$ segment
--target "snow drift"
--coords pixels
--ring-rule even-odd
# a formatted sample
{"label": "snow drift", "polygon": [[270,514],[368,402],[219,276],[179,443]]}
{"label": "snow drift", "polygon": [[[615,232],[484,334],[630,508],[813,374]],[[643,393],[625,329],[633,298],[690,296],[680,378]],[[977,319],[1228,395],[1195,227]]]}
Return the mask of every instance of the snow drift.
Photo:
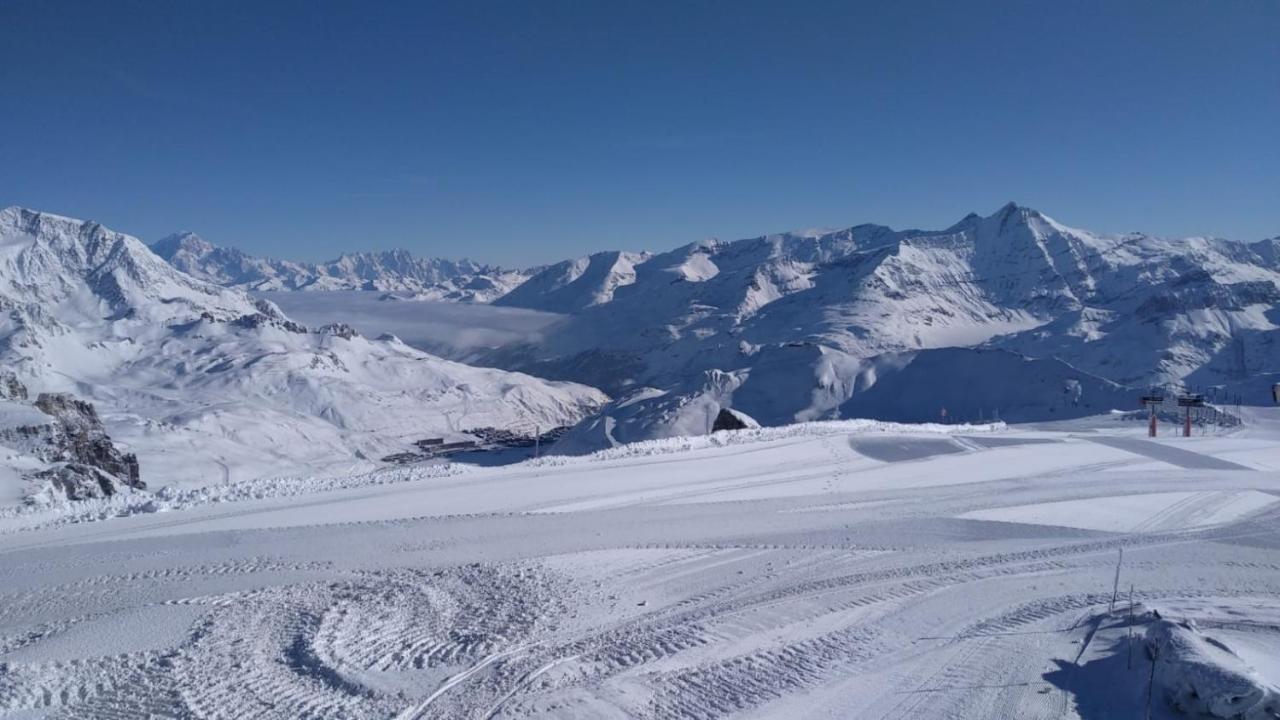
{"label": "snow drift", "polygon": [[1154,680],[1159,691],[1176,712],[1194,717],[1216,718],[1240,720],[1273,720],[1280,717],[1280,686],[1263,678],[1225,644],[1200,632],[1194,622],[1177,622],[1158,618],[1149,627],[1146,634],[1147,647],[1156,664]]}

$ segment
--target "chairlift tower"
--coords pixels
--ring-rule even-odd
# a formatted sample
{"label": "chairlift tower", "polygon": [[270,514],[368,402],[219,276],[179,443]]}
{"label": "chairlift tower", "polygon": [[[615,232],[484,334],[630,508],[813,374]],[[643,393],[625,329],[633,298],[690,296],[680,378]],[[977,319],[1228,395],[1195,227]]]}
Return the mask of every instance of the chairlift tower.
{"label": "chairlift tower", "polygon": [[1157,436],[1157,407],[1163,404],[1165,399],[1164,396],[1154,392],[1141,397],[1141,403],[1149,410],[1149,430],[1148,435],[1153,438]]}
{"label": "chairlift tower", "polygon": [[1184,437],[1191,437],[1191,416],[1193,408],[1205,407],[1205,399],[1203,395],[1197,394],[1187,394],[1178,397],[1178,405],[1185,408]]}

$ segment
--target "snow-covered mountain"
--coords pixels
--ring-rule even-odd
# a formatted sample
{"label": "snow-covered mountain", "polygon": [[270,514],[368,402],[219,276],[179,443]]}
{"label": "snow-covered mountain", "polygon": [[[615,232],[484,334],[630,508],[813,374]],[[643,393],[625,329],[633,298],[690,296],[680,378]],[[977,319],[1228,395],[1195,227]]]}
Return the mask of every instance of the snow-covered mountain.
{"label": "snow-covered mountain", "polygon": [[19,208],[0,210],[0,363],[33,393],[64,392],[95,403],[111,438],[136,454],[150,485],[190,480],[205,482],[367,465],[424,437],[465,438],[469,429],[492,427],[520,430],[535,423],[544,428],[573,423],[608,399],[592,388],[446,361],[411,348],[392,337],[368,339],[341,325],[310,329],[291,321],[271,303],[253,300],[242,291],[202,281],[171,266],[136,239],[92,223]]}
{"label": "snow-covered mountain", "polygon": [[[158,297],[122,303],[118,321],[149,320],[113,336],[154,343],[167,336],[148,328],[180,324],[194,313],[218,325],[197,334],[224,354],[237,352],[247,341],[239,335],[216,340],[229,327],[250,323],[257,343],[289,337],[287,358],[326,365],[333,332],[296,333],[277,308],[250,300],[239,288],[376,288],[407,296],[490,301],[497,305],[569,314],[528,341],[485,352],[480,363],[603,388],[618,397],[567,438],[565,448],[709,431],[725,407],[767,425],[837,417],[865,417],[909,421],[1000,417],[1010,421],[1064,418],[1132,406],[1136,387],[1211,387],[1261,403],[1279,374],[1280,238],[1245,243],[1213,238],[1162,238],[1141,234],[1110,236],[1073,228],[1012,202],[987,217],[971,214],[945,230],[896,230],[878,225],[771,235],[732,242],[703,241],[658,254],[611,251],[563,262],[487,284],[496,271],[485,266],[414,259],[406,253],[358,254],[317,266],[258,259],[182,234],[154,246],[175,267],[197,273],[210,284],[169,269],[153,255],[130,260],[129,283],[102,276],[104,261],[87,258],[76,271],[107,298],[160,290]],[[235,392],[251,395],[273,380],[255,377],[253,368],[286,362],[274,358],[243,365]],[[338,332],[342,350],[365,342],[359,357],[391,353],[395,343],[373,343]],[[343,398],[342,402],[307,404],[304,414],[347,413],[366,403]],[[61,319],[74,302],[38,296],[29,314],[57,305]],[[27,283],[29,292],[44,293],[59,283],[52,276]],[[162,361],[138,355],[129,371]],[[575,411],[603,398],[578,394]],[[357,379],[378,387],[381,371]],[[153,372],[165,378],[179,369],[167,365]],[[338,356],[343,368],[363,361]],[[378,416],[358,420],[376,427]],[[287,363],[273,372],[296,372]]]}
{"label": "snow-covered mountain", "polygon": [[548,312],[569,313],[610,302],[618,288],[633,284],[636,279],[635,266],[649,260],[649,254],[617,251],[607,251],[572,260],[566,260],[535,272],[524,282],[494,301],[495,305],[536,309]]}
{"label": "snow-covered mountain", "polygon": [[407,293],[420,299],[466,302],[489,302],[505,294],[528,278],[529,272],[507,270],[466,260],[458,261],[434,258],[419,258],[404,250],[350,253],[323,263],[302,263],[251,256],[237,249],[213,245],[194,233],[182,232],[167,237],[150,246],[155,253],[183,272],[215,284],[257,291],[286,290],[367,290]]}
{"label": "snow-covered mountain", "polygon": [[[1147,385],[1214,387],[1263,400],[1262,390],[1280,371],[1280,267],[1274,239],[1250,244],[1213,238],[1166,239],[1140,234],[1108,236],[1068,227],[1030,208],[1009,204],[987,217],[972,214],[941,231],[903,230],[867,224],[833,232],[772,235],[732,242],[700,242],[652,256],[630,256],[624,268],[613,253],[550,267],[501,300],[502,304],[575,313],[537,344],[502,349],[488,359],[497,365],[595,384],[620,396],[617,423],[652,424],[656,417],[680,417],[634,433],[635,438],[689,430],[690,420],[670,408],[710,404],[694,413],[707,428],[718,407],[733,407],[767,424],[840,416],[920,420],[938,418],[945,407],[953,419],[1000,411],[1006,419],[1040,420],[1133,405],[1130,388]],[[639,412],[637,402],[663,406],[658,413]],[[654,387],[629,402],[627,388]]]}

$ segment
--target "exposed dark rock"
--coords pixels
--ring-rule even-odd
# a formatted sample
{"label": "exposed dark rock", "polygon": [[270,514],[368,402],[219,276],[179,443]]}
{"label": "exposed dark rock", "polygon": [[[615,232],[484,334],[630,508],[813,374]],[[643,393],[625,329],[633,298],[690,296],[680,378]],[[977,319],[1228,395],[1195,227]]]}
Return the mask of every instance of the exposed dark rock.
{"label": "exposed dark rock", "polygon": [[93,405],[67,394],[40,393],[33,405],[51,418],[46,424],[0,428],[0,438],[56,466],[32,474],[30,478],[49,481],[53,488],[71,500],[110,496],[124,486],[139,489],[145,489],[136,455],[119,451],[107,434]]}
{"label": "exposed dark rock", "polygon": [[722,408],[719,412],[713,424],[712,431],[746,429],[750,426],[739,417],[727,408]]}
{"label": "exposed dark rock", "polygon": [[18,379],[16,375],[10,371],[0,371],[0,400],[21,401],[25,401],[28,397],[27,389]]}
{"label": "exposed dark rock", "polygon": [[408,452],[403,452],[386,456],[381,459],[384,462],[399,464],[408,464],[418,462],[427,459],[427,456],[418,453]]}
{"label": "exposed dark rock", "polygon": [[55,394],[41,393],[34,404],[37,408],[61,421],[68,442],[64,446],[65,461],[84,464],[106,471],[131,487],[142,489],[146,486],[141,480],[138,462],[135,454],[119,452],[106,433],[93,405],[66,394]]}
{"label": "exposed dark rock", "polygon": [[358,331],[349,325],[344,323],[332,323],[322,327],[317,330],[321,333],[334,335],[343,339],[349,340],[359,335]]}
{"label": "exposed dark rock", "polygon": [[69,463],[35,473],[31,477],[41,480],[47,480],[57,492],[68,500],[75,501],[93,498],[108,497],[116,493],[116,477],[98,468],[80,463]]}
{"label": "exposed dark rock", "polygon": [[260,313],[244,315],[232,321],[233,325],[248,329],[254,329],[266,326],[273,326],[296,334],[304,334],[308,331],[305,326],[287,319],[273,317]]}

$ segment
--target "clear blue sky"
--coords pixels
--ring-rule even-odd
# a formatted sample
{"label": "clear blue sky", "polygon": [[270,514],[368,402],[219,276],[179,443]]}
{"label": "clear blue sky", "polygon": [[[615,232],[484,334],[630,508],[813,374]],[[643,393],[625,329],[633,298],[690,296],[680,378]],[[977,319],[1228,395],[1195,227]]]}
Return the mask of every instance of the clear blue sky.
{"label": "clear blue sky", "polygon": [[193,229],[215,242],[275,256],[318,260],[347,249],[392,248],[520,265],[609,248],[662,249],[709,237],[732,239],[788,229],[879,222],[899,227],[942,227],[972,210],[988,213],[1010,198],[1087,229],[1259,238],[1280,233],[1280,2],[778,2],[470,1],[447,3],[0,0],[0,206],[18,204],[96,220],[151,241],[178,229]]}

